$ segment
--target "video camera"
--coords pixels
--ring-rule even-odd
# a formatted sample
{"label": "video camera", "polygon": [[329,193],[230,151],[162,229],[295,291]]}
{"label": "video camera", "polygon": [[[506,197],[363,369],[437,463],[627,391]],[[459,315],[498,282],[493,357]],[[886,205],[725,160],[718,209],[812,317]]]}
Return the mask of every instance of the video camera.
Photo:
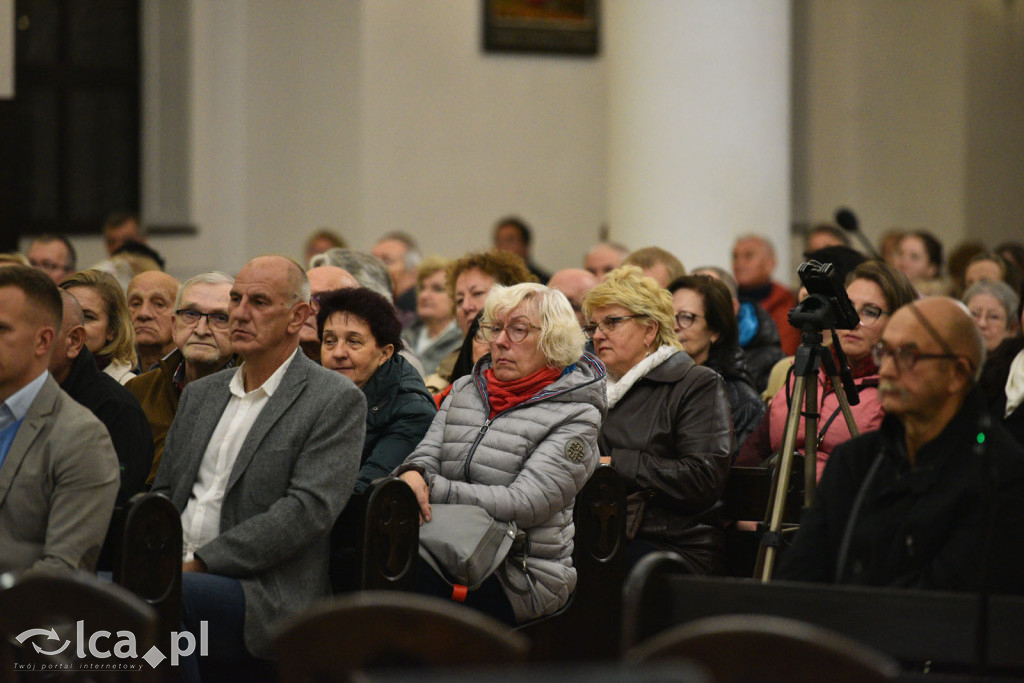
{"label": "video camera", "polygon": [[809,295],[788,313],[789,324],[799,329],[812,328],[819,331],[829,329],[855,329],[861,320],[848,296],[840,276],[831,263],[824,264],[811,260],[801,264],[798,269],[798,274]]}

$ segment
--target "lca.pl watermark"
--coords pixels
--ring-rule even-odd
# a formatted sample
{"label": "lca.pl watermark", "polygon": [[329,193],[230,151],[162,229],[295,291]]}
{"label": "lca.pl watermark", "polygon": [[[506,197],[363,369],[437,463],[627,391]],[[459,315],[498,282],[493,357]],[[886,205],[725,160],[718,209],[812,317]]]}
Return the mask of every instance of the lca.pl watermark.
{"label": "lca.pl watermark", "polygon": [[[155,669],[168,657],[155,645],[139,658],[135,634],[129,631],[117,631],[115,635],[105,630],[96,631],[86,637],[84,620],[78,620],[76,624],[73,653],[80,660],[90,657],[101,661],[112,657],[122,660],[134,660],[141,659]],[[16,636],[17,643],[24,645],[28,640],[37,654],[57,657],[72,647],[72,640],[63,640],[54,628],[47,629],[39,628],[29,629]],[[116,662],[104,663],[77,662],[73,665],[66,662],[61,662],[50,665],[15,665],[18,670],[28,670],[47,668],[55,669],[110,670],[141,668],[141,664]],[[169,646],[171,666],[177,666],[181,658],[191,656],[196,650],[196,637],[189,631],[172,631]],[[208,622],[200,621],[199,656],[208,656]],[[40,646],[38,637],[43,637],[46,647]],[[116,637],[116,641],[111,645],[111,640]]]}

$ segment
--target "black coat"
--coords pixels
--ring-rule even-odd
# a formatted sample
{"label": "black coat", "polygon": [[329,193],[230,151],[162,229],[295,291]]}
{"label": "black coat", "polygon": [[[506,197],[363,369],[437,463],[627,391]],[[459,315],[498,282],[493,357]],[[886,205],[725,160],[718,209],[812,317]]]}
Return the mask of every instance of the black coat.
{"label": "black coat", "polygon": [[766,407],[754,385],[752,378],[748,370],[745,352],[737,346],[714,354],[708,358],[704,365],[714,370],[723,377],[732,416],[735,436],[733,458],[738,454],[739,447],[756,428],[765,413]]}
{"label": "black coat", "polygon": [[1024,404],[1018,407],[1008,416],[1004,417],[1006,402],[1005,387],[1013,360],[1024,348],[1024,338],[1014,337],[1005,340],[990,354],[984,366],[978,383],[993,417],[1002,420],[1003,425],[1020,443],[1024,444]]}
{"label": "black coat", "polygon": [[122,506],[136,493],[142,491],[154,458],[154,446],[152,432],[144,411],[134,396],[113,378],[98,369],[93,354],[84,346],[75,360],[68,375],[60,385],[62,389],[80,404],[87,408],[106,426],[114,446],[120,464],[121,480],[116,505]]}
{"label": "black coat", "polygon": [[610,456],[612,465],[627,482],[627,493],[646,491],[651,493],[637,538],[680,554],[700,573],[713,573],[721,569],[724,558],[723,529],[716,508],[725,487],[733,446],[730,411],[723,380],[711,369],[696,365],[686,353],[679,352],[667,359],[634,384],[607,414],[598,438],[601,457]]}
{"label": "black coat", "polygon": [[764,391],[767,386],[771,371],[775,364],[786,356],[781,347],[781,340],[778,328],[775,322],[767,311],[759,305],[753,302],[744,302],[752,304],[758,325],[757,332],[743,348],[747,358],[747,365],[755,387],[758,392]]}
{"label": "black coat", "polygon": [[361,494],[374,479],[389,474],[400,465],[421,441],[437,412],[435,404],[420,375],[403,357],[396,353],[373,374],[363,388],[367,403],[366,433],[360,467],[354,493]]}
{"label": "black coat", "polygon": [[937,437],[917,451],[915,467],[911,467],[905,449],[902,423],[887,415],[880,430],[868,433],[837,447],[824,471],[814,505],[805,513],[794,543],[782,556],[777,578],[835,583],[841,546],[854,501],[877,457],[879,466],[868,486],[852,532],[839,583],[956,591],[977,590],[980,584],[987,515],[995,513],[989,570],[989,588],[996,593],[1024,593],[1024,449],[997,422],[987,431],[984,444],[997,469],[993,510],[988,503],[994,497],[986,493],[984,461],[971,451],[978,434],[981,397],[975,391]]}

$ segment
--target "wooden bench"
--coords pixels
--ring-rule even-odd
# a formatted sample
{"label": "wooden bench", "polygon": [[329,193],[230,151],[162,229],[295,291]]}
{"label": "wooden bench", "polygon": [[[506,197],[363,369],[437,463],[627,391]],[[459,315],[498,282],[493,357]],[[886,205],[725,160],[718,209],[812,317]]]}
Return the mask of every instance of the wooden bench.
{"label": "wooden bench", "polygon": [[[623,645],[624,651],[673,626],[707,617],[736,614],[772,615],[794,619],[829,629],[872,647],[900,661],[907,673],[924,671],[943,672],[953,677],[976,669],[976,632],[980,600],[975,594],[775,582],[766,584],[750,579],[702,577],[680,574],[679,565],[669,553],[659,553],[643,558],[626,581],[623,623]],[[1016,596],[992,596],[989,603],[988,638],[983,671],[989,676],[1024,676],[1024,598]]]}

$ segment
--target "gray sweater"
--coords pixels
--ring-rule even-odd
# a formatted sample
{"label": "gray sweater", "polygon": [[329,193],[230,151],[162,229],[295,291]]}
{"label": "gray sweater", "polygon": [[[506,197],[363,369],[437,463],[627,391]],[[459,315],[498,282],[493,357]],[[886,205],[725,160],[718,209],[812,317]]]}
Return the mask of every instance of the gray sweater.
{"label": "gray sweater", "polygon": [[606,409],[604,365],[587,354],[566,373],[528,401],[488,419],[490,413],[483,374],[491,362],[488,354],[477,363],[472,376],[459,379],[420,444],[395,474],[412,469],[421,470],[430,488],[431,503],[476,504],[500,521],[513,521],[527,534],[528,546],[525,574],[521,563],[507,561],[497,573],[519,621],[540,617],[560,609],[576,586],[576,573],[571,560],[574,531],[572,509],[575,497],[599,463],[597,436]]}

